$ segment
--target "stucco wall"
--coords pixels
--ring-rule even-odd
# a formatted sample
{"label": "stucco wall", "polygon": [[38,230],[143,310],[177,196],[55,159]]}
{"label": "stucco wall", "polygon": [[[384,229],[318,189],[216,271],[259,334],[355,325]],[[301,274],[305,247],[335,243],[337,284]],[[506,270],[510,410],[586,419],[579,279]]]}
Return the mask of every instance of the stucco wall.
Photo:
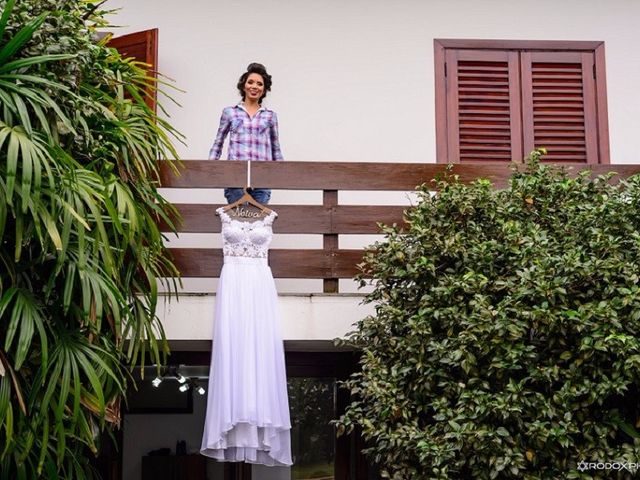
{"label": "stucco wall", "polygon": [[170,107],[171,119],[187,136],[188,145],[179,149],[184,158],[206,158],[222,107],[237,102],[235,82],[250,61],[262,61],[274,76],[274,86],[267,103],[279,113],[284,157],[291,160],[432,162],[435,156],[433,38],[481,38],[575,40],[604,40],[606,51],[611,151],[612,163],[634,163],[640,161],[637,155],[640,126],[638,86],[640,82],[640,38],[637,34],[637,20],[640,16],[640,2],[629,0],[562,0],[479,1],[409,0],[245,0],[238,2],[214,0],[109,0],[108,7],[124,7],[112,20],[125,27],[117,31],[123,33],[159,27],[159,68],[188,93],[176,95],[183,107]]}
{"label": "stucco wall", "polygon": [[[279,295],[279,309],[283,340],[330,340],[344,336],[354,329],[354,324],[364,317],[375,313],[372,304],[362,304],[363,297],[359,295]],[[207,340],[213,338],[215,295],[186,295],[180,297],[179,301],[171,300],[160,302],[157,313],[163,324],[167,338],[174,340]]]}
{"label": "stucco wall", "polygon": [[[640,2],[632,0],[611,0],[605,3],[593,0],[520,0],[450,1],[438,0],[245,0],[238,2],[215,0],[109,0],[107,7],[122,9],[112,17],[116,35],[157,27],[159,31],[159,69],[187,93],[173,92],[182,108],[165,101],[173,123],[187,136],[187,145],[177,148],[185,159],[206,159],[223,107],[238,102],[235,84],[248,63],[260,60],[274,76],[274,86],[265,103],[279,113],[282,149],[287,160],[411,162],[435,162],[435,138],[433,38],[485,38],[557,40],[605,40],[611,153],[612,163],[639,163],[640,99],[640,38],[637,34]],[[409,204],[403,193],[340,192],[340,202],[355,204]],[[221,190],[182,192],[164,192],[174,202],[223,203]],[[273,191],[273,204],[321,203],[321,192]],[[319,248],[321,236],[276,235],[273,248]],[[220,247],[219,235],[186,234],[170,245],[185,247]],[[279,292],[321,292],[321,280],[276,280]],[[215,280],[190,278],[184,282],[187,291],[214,292]],[[375,236],[343,236],[339,239],[341,248],[358,248],[374,242]],[[341,280],[341,291],[356,291],[353,281]]]}

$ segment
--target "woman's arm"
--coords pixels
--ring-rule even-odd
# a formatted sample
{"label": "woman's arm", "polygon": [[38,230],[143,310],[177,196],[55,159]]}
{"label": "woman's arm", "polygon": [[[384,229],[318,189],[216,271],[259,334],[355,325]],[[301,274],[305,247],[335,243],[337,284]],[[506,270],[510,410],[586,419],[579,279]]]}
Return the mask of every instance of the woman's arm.
{"label": "woman's arm", "polygon": [[229,131],[231,123],[231,117],[229,114],[226,108],[222,110],[219,126],[216,137],[212,146],[209,153],[209,159],[219,160],[222,153],[223,144],[226,136]]}
{"label": "woman's arm", "polygon": [[270,130],[271,143],[272,151],[272,160],[283,160],[282,152],[280,147],[278,129],[278,123],[277,116],[274,111],[272,115],[272,120]]}

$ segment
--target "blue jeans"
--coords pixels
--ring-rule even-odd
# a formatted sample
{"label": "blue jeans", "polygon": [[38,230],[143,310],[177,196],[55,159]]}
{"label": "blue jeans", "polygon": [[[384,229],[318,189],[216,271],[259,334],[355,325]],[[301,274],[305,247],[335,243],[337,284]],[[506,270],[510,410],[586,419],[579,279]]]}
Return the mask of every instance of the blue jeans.
{"label": "blue jeans", "polygon": [[[250,188],[249,187],[248,192],[258,203],[265,205],[269,202],[271,195],[271,189],[254,188],[256,189]],[[224,194],[227,201],[230,204],[238,200],[243,196],[244,192],[243,188],[224,188]]]}

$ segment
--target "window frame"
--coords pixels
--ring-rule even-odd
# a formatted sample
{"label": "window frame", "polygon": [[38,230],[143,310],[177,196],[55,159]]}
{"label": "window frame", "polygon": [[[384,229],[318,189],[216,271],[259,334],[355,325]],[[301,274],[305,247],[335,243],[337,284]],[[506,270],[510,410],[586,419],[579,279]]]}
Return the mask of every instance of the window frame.
{"label": "window frame", "polygon": [[[597,164],[609,164],[610,156],[605,58],[603,41],[509,40],[450,39],[434,39],[435,87],[436,143],[436,163],[453,163],[450,159],[448,137],[449,133],[447,112],[446,67],[446,56],[447,50],[476,50],[515,51],[519,53],[532,52],[579,52],[592,53],[594,57],[595,78],[594,82],[596,90],[595,96],[597,113],[596,120],[598,147]],[[587,158],[587,165],[592,165],[597,163]],[[520,108],[522,109],[523,100],[521,96],[520,101]],[[524,137],[520,145],[524,146]],[[528,134],[523,132],[523,136]]]}
{"label": "window frame", "polygon": [[[287,377],[309,377],[334,378],[338,382],[348,379],[352,373],[358,371],[360,352],[349,348],[336,348],[330,340],[284,340]],[[379,478],[378,474],[362,453],[365,446],[360,430],[357,430],[348,435],[343,435],[335,439],[334,480],[366,480],[372,477]],[[210,365],[212,340],[169,340],[170,353],[165,365]],[[224,480],[251,480],[251,464],[240,462],[224,462]],[[111,459],[116,466],[108,478],[115,480],[123,478],[123,458],[124,428],[120,428],[117,435],[117,454]],[[336,392],[336,413],[337,417],[343,414],[350,402],[350,394],[345,388],[338,388]],[[127,412],[123,410],[122,419],[123,425]]]}

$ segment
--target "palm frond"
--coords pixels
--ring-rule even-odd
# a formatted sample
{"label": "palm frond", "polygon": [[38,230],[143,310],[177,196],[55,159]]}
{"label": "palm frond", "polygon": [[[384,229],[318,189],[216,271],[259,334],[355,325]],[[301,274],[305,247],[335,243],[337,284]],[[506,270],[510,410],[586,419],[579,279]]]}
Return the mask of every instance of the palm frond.
{"label": "palm frond", "polygon": [[43,13],[35,19],[30,22],[18,31],[18,33],[5,45],[0,50],[0,64],[2,64],[11,57],[31,38],[33,34],[45,20],[47,14]]}
{"label": "palm frond", "polygon": [[0,42],[1,42],[7,25],[11,14],[15,5],[16,0],[7,0],[1,16],[0,17]]}
{"label": "palm frond", "polygon": [[40,308],[32,294],[28,290],[11,287],[0,297],[0,316],[1,318],[10,307],[9,322],[4,343],[4,350],[9,352],[17,332],[19,332],[18,340],[14,355],[15,360],[14,365],[18,371],[26,359],[34,336],[37,329],[39,335],[42,363],[46,366],[48,359],[48,344],[45,329],[45,321]]}
{"label": "palm frond", "polygon": [[[6,155],[7,160],[5,173],[6,201],[9,206],[13,205],[13,197],[19,193],[21,200],[21,211],[26,213],[32,188],[38,193],[41,188],[42,170],[51,171],[51,164],[53,160],[47,146],[38,134],[30,136],[22,126],[12,126],[0,121],[0,153],[4,143],[8,140]],[[16,192],[15,186],[18,179],[20,183],[20,192]],[[54,178],[48,177],[48,182],[53,182]],[[21,171],[17,170],[20,165]]]}
{"label": "palm frond", "polygon": [[[0,74],[4,74],[8,72],[26,69],[31,66],[35,65],[39,65],[50,62],[57,62],[57,61],[70,59],[74,57],[74,55],[64,54],[52,54],[48,55],[41,55],[19,59],[8,62],[3,65],[0,65]],[[38,79],[38,82],[45,79]]]}
{"label": "palm frond", "polygon": [[[165,362],[168,347],[161,322],[157,316],[158,283],[166,281],[177,291],[178,272],[163,244],[163,237],[156,222],[162,218],[172,229],[178,213],[158,192],[158,158],[179,159],[173,140],[184,142],[184,137],[145,103],[154,90],[162,93],[169,83],[146,72],[143,65],[120,57],[114,50],[92,43],[78,11],[86,12],[86,4],[71,15],[41,14],[42,8],[15,13],[15,0],[8,0],[0,17],[0,238],[0,339],[0,446],[0,478],[94,478],[95,474],[87,464],[84,447],[97,452],[95,432],[119,420],[117,406],[130,377],[126,368],[151,358],[158,364]],[[35,31],[47,22],[37,35],[50,45],[57,37],[57,22],[81,22],[68,29],[77,33],[69,54],[51,55],[33,40]],[[102,22],[99,12],[92,12],[97,22]],[[1,43],[6,32],[11,31],[11,38]],[[72,1],[63,8],[80,8]]]}

